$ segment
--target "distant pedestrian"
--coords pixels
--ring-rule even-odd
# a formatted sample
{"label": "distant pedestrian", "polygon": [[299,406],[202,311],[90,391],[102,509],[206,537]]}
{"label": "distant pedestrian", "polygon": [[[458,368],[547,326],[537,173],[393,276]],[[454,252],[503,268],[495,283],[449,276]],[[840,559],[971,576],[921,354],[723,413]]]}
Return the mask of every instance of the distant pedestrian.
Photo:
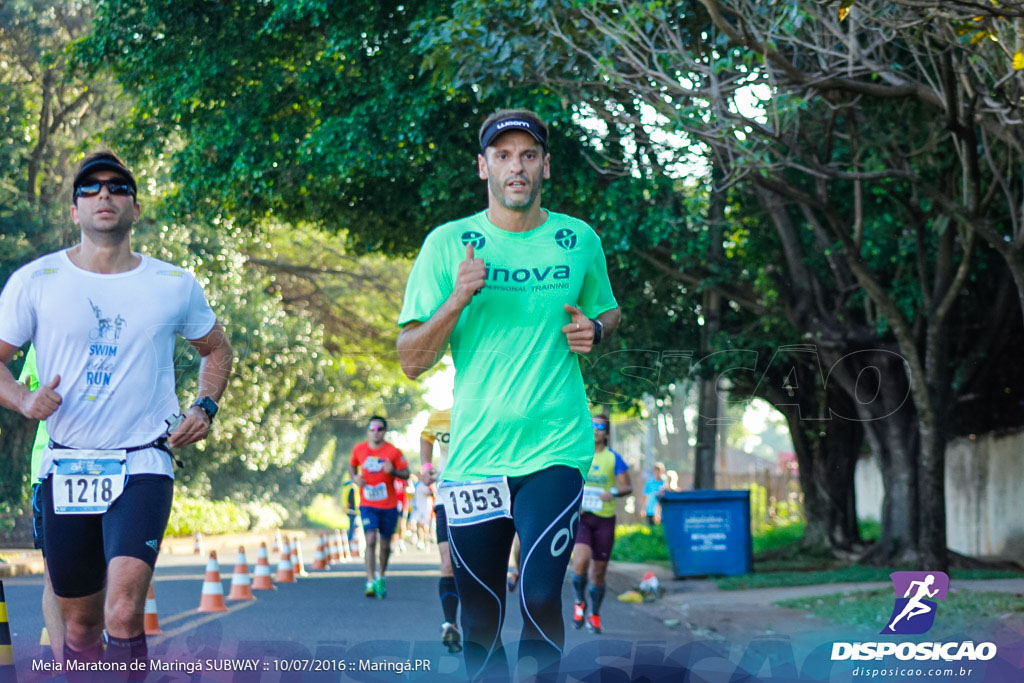
{"label": "distant pedestrian", "polygon": [[648,525],[653,526],[660,522],[660,504],[658,496],[662,494],[667,490],[669,484],[665,474],[665,464],[656,461],[651,475],[646,479],[642,493],[644,497],[644,515]]}

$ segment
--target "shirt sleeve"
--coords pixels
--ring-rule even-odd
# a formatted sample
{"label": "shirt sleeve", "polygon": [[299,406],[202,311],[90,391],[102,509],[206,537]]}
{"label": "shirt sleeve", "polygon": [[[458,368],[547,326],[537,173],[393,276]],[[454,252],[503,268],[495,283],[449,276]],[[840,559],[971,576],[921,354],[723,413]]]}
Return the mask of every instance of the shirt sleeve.
{"label": "shirt sleeve", "polygon": [[351,456],[349,462],[352,467],[358,468],[360,463],[358,458],[356,449],[354,447]]}
{"label": "shirt sleeve", "polygon": [[421,439],[430,442],[432,445],[435,441],[436,437],[435,427],[436,423],[435,417],[437,413],[431,413],[425,426],[420,435]]}
{"label": "shirt sleeve", "polygon": [[593,256],[588,265],[582,288],[580,292],[578,306],[587,317],[594,318],[606,311],[616,308],[618,305],[613,293],[608,275],[606,260],[599,236],[592,232],[593,239],[596,244]]}
{"label": "shirt sleeve", "polygon": [[403,453],[399,449],[395,448],[393,459],[395,469],[399,470],[408,468],[408,463]]}
{"label": "shirt sleeve", "polygon": [[621,474],[629,470],[629,466],[622,458],[618,452],[612,451],[614,455],[615,459],[615,465],[614,467],[615,475]]}
{"label": "shirt sleeve", "polygon": [[403,326],[412,321],[424,322],[430,318],[433,314],[450,296],[454,286],[454,277],[446,261],[435,231],[428,236],[415,261],[408,280],[398,324]]}
{"label": "shirt sleeve", "polygon": [[217,320],[216,316],[207,301],[201,286],[195,278],[189,274],[190,286],[187,306],[184,311],[180,325],[177,331],[179,335],[189,340],[197,340],[207,335],[213,328]]}
{"label": "shirt sleeve", "polygon": [[34,307],[30,303],[28,293],[25,286],[24,270],[20,269],[14,272],[0,293],[0,340],[16,347],[20,347],[33,338],[36,327],[36,319]]}

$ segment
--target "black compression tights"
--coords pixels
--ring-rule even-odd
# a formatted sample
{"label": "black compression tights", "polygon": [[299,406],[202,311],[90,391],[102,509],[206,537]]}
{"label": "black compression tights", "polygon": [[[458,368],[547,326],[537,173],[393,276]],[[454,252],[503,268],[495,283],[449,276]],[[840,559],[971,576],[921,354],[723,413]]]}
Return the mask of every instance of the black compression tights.
{"label": "black compression tights", "polygon": [[579,470],[565,466],[554,466],[522,477],[509,477],[513,519],[497,519],[470,526],[449,527],[449,539],[455,575],[461,603],[464,646],[468,676],[472,679],[507,680],[510,674],[501,638],[501,628],[505,617],[506,573],[514,534],[519,533],[522,550],[519,586],[519,596],[524,625],[519,646],[519,657],[535,657],[539,671],[557,665],[564,643],[564,626],[561,605],[562,585],[577,529],[582,492],[582,478]]}

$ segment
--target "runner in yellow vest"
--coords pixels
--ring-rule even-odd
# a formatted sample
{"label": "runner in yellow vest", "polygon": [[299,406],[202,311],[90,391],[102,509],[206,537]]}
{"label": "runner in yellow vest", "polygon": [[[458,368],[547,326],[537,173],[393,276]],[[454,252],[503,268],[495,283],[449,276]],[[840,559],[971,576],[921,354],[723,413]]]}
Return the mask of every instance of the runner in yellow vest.
{"label": "runner in yellow vest", "polygon": [[[444,620],[441,626],[443,644],[450,654],[462,651],[461,636],[456,624],[459,601],[451,558],[444,504],[439,495],[435,504],[436,533],[437,543],[440,556],[440,575],[438,587]],[[421,433],[420,446],[421,467],[420,480],[428,484],[435,484],[447,464],[450,438],[451,409],[430,412],[427,423]],[[437,445],[439,456],[435,463],[433,456],[435,443]]]}
{"label": "runner in yellow vest", "polygon": [[[594,438],[594,458],[585,483],[579,529],[573,552],[573,585],[576,596],[573,613],[573,625],[578,629],[586,623],[588,630],[599,635],[602,630],[600,608],[605,592],[605,576],[614,542],[615,524],[615,498],[628,495],[633,491],[628,466],[619,454],[609,447],[610,418],[606,413],[592,418]],[[590,583],[590,616],[586,618],[588,571]]]}

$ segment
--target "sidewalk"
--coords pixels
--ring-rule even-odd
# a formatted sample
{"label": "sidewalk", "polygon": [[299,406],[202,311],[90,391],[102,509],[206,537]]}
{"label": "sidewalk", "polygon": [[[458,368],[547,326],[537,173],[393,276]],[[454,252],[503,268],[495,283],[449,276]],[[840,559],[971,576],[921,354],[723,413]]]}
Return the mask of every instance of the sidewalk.
{"label": "sidewalk", "polygon": [[[697,638],[736,642],[748,642],[754,638],[779,634],[795,637],[814,635],[823,642],[831,636],[838,638],[849,631],[848,627],[818,618],[804,610],[779,607],[773,603],[786,599],[891,588],[890,582],[843,583],[728,591],[721,590],[709,579],[675,579],[671,569],[657,566],[613,561],[609,564],[608,587],[618,594],[636,586],[647,571],[653,571],[666,591],[664,597],[654,602],[636,606],[665,621],[678,621],[680,628],[687,629]],[[1024,577],[1011,579],[959,580],[955,582],[955,589],[995,591],[1019,594],[1024,593]]]}

